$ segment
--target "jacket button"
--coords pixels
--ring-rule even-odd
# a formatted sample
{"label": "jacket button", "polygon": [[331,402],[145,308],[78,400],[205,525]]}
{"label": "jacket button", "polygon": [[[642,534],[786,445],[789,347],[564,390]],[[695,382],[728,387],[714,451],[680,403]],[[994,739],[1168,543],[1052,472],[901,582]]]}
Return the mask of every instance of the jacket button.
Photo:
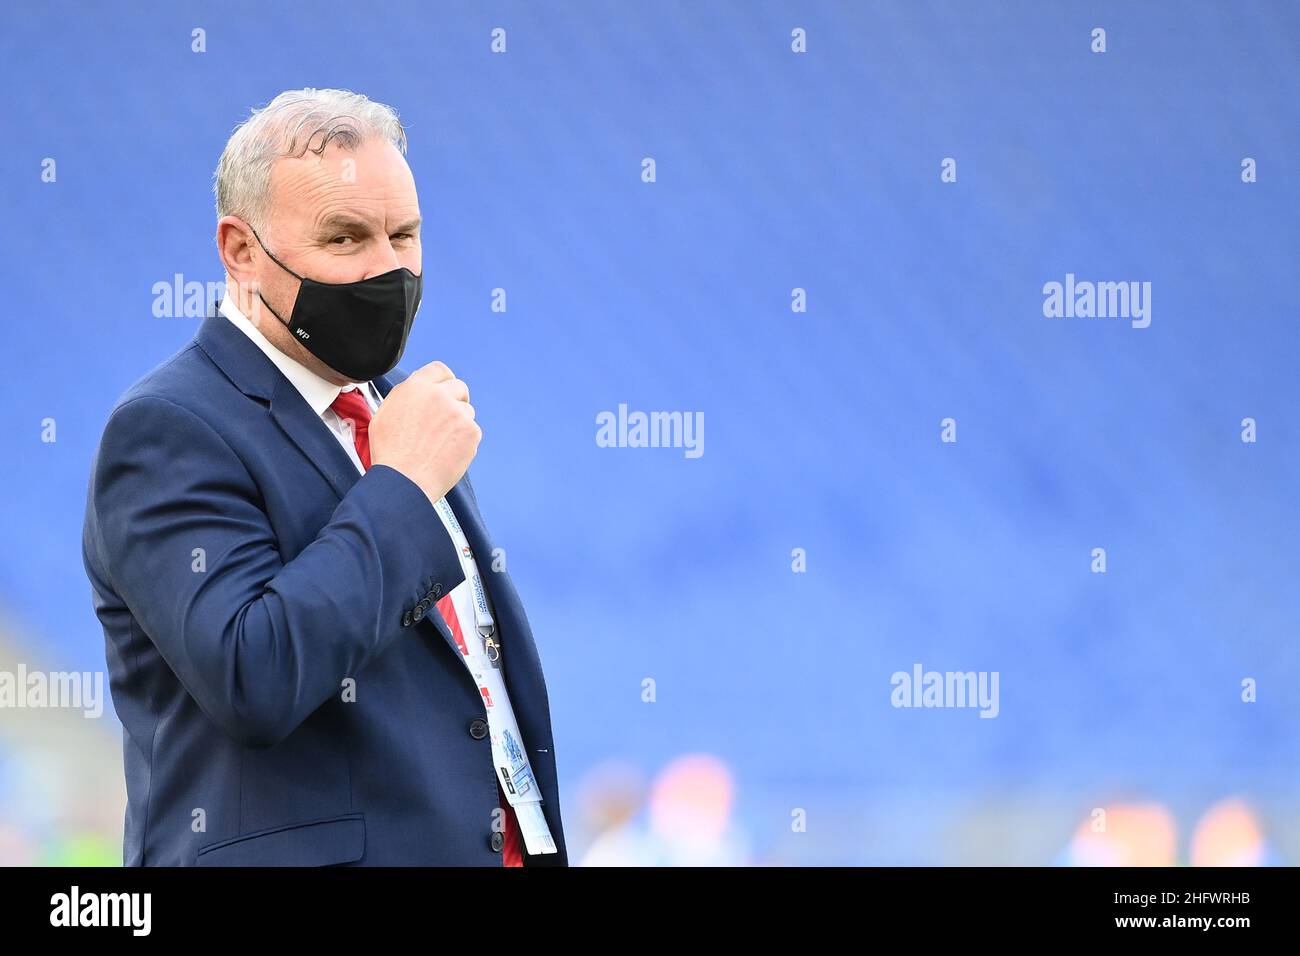
{"label": "jacket button", "polygon": [[504,837],[501,832],[493,831],[491,838],[491,847],[494,852],[501,852],[504,844]]}
{"label": "jacket button", "polygon": [[469,732],[472,737],[476,739],[482,739],[487,735],[488,729],[488,725],[486,721],[480,718],[476,718],[469,724]]}
{"label": "jacket button", "polygon": [[442,587],[440,583],[436,583],[431,593],[436,598],[440,596],[442,592]]}
{"label": "jacket button", "polygon": [[425,608],[418,604],[411,614],[413,622],[419,622],[424,616]]}
{"label": "jacket button", "polygon": [[413,616],[412,611],[408,609],[404,614],[402,618],[402,627],[409,627],[413,622]]}

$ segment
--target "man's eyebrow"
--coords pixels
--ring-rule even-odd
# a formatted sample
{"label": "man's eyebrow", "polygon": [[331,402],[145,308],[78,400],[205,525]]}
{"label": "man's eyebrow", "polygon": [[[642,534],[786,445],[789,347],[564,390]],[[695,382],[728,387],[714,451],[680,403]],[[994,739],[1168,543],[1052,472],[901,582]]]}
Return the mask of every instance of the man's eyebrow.
{"label": "man's eyebrow", "polygon": [[322,234],[337,229],[342,229],[356,231],[367,231],[372,227],[368,221],[348,213],[332,213],[320,221],[317,228]]}
{"label": "man's eyebrow", "polygon": [[[333,213],[321,220],[318,229],[321,233],[329,233],[336,229],[349,230],[359,232],[368,232],[372,227],[372,223],[349,213]],[[417,216],[395,228],[395,232],[408,233],[416,231],[422,223],[421,217]]]}

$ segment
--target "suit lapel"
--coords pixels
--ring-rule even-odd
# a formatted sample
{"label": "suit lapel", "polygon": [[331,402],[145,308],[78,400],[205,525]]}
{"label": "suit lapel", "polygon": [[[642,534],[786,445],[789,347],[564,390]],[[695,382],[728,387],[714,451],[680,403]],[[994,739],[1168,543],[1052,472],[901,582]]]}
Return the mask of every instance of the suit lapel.
{"label": "suit lapel", "polygon": [[360,477],[356,467],[331,430],[288,380],[281,376],[272,395],[270,410],[273,418],[291,441],[299,448],[329,482],[340,501]]}
{"label": "suit lapel", "polygon": [[215,311],[205,319],[196,336],[197,343],[240,391],[269,405],[271,417],[329,483],[340,500],[359,477],[355,466],[326,425],[268,357],[224,315]]}

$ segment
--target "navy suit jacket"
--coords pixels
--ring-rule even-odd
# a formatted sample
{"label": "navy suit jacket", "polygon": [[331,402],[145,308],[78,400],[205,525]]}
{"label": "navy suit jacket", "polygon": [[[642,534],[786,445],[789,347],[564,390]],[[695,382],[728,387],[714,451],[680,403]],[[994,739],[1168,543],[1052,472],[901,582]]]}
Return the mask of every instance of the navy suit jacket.
{"label": "navy suit jacket", "polygon": [[[113,409],[97,450],[88,489],[82,552],[104,634],[112,700],[122,725],[127,795],[123,857],[125,865],[502,865],[502,821],[484,701],[435,602],[465,578],[457,551],[428,498],[409,478],[382,464],[361,475],[328,427],[268,358],[224,315],[206,317],[193,342],[127,390]],[[519,597],[506,570],[491,571],[492,548],[467,474],[447,495],[479,563],[497,614],[505,682],[559,853],[524,856],[525,866],[566,866],[549,704],[538,653]],[[406,373],[396,370],[374,382],[384,396]]]}

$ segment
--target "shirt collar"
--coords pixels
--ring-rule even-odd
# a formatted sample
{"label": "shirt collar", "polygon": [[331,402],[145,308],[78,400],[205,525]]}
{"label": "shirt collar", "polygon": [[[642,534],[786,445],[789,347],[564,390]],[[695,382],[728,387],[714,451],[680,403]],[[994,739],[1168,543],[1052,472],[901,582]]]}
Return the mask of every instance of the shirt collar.
{"label": "shirt collar", "polygon": [[[270,342],[252,322],[242,313],[229,296],[224,296],[218,310],[252,340],[290,382],[318,416],[322,415],[333,403],[341,391],[353,388],[334,385],[283,352]],[[364,383],[371,407],[377,405],[379,396],[371,383]]]}

